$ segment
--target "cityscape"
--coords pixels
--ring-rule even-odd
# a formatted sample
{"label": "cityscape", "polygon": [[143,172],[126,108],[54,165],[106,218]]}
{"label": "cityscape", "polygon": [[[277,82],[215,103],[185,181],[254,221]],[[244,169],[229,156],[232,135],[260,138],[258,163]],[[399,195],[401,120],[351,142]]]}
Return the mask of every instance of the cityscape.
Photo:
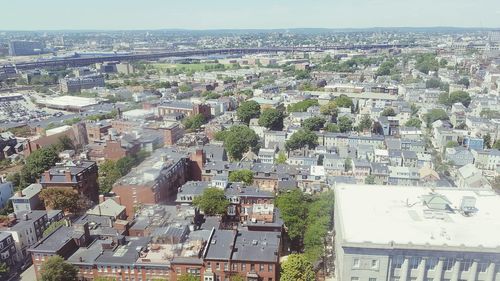
{"label": "cityscape", "polygon": [[[428,6],[412,12],[413,4],[394,4],[394,0],[317,3],[238,3],[176,3],[158,20],[149,19],[144,9],[154,9],[153,1],[138,2],[126,0],[122,8],[105,3],[92,18],[85,6],[71,18],[54,19],[67,8],[36,8],[15,3],[3,5],[9,15],[0,20],[0,280],[13,281],[484,281],[500,281],[500,23],[495,9],[476,16],[479,4],[460,1],[438,20]],[[383,10],[395,17],[366,18]],[[150,17],[157,16],[167,3],[158,4]],[[27,10],[24,18],[12,18],[22,8]],[[345,14],[358,10],[358,19],[351,19]]]}

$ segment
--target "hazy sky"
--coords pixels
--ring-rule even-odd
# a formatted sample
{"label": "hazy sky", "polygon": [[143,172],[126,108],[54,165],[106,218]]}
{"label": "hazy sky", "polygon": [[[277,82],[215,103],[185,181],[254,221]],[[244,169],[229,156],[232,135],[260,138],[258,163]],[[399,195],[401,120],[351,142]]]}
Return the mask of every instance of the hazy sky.
{"label": "hazy sky", "polygon": [[500,27],[500,0],[494,0],[139,0],[86,0],[80,1],[68,0],[1,0],[0,5],[0,30],[81,29],[166,29],[170,28],[203,29],[287,28],[308,27],[342,28],[355,27],[455,26],[460,27]]}

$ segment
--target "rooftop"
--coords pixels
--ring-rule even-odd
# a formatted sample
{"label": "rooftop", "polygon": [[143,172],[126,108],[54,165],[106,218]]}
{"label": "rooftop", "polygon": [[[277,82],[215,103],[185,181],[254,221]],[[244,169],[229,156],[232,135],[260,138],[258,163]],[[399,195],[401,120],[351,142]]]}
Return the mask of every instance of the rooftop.
{"label": "rooftop", "polygon": [[[446,188],[435,189],[419,187],[397,186],[356,185],[338,184],[335,188],[337,209],[340,210],[337,224],[342,226],[342,235],[344,243],[365,244],[375,244],[380,247],[423,248],[454,248],[461,251],[471,248],[498,252],[500,248],[500,196],[496,195],[493,191],[484,189],[475,191]],[[437,201],[450,203],[443,204],[441,208],[437,208],[430,203],[434,197],[443,199]],[[463,207],[472,204],[468,209]]]}

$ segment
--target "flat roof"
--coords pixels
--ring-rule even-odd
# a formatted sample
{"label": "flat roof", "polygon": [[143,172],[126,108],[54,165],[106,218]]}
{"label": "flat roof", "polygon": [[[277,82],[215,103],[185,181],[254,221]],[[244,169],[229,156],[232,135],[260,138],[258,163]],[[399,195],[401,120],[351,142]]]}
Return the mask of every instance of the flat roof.
{"label": "flat roof", "polygon": [[89,106],[98,104],[102,99],[94,98],[90,98],[65,95],[67,96],[62,96],[51,98],[44,99],[44,100],[40,102],[48,106],[69,106],[73,107],[78,108],[88,107]]}
{"label": "flat roof", "polygon": [[[372,244],[413,248],[454,248],[458,250],[493,251],[498,252],[500,248],[500,196],[493,191],[488,189],[468,190],[452,188],[433,188],[399,186],[360,185],[339,184],[334,187],[338,214],[336,225],[337,231],[341,231],[344,244],[348,243],[363,244],[367,247]],[[422,199],[437,196],[449,202],[446,210],[431,209]],[[463,198],[475,198],[475,211],[467,216],[460,211]]]}

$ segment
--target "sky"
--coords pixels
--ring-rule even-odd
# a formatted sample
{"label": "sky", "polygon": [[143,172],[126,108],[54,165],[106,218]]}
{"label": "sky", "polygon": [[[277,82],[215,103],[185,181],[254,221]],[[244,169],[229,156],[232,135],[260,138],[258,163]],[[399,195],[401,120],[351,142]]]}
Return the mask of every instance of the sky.
{"label": "sky", "polygon": [[0,5],[0,30],[64,30],[77,29],[81,30],[178,29],[263,29],[286,28],[358,28],[381,27],[425,27],[442,26],[465,27],[500,27],[500,2],[496,0],[86,0],[82,1],[66,0],[1,0]]}

